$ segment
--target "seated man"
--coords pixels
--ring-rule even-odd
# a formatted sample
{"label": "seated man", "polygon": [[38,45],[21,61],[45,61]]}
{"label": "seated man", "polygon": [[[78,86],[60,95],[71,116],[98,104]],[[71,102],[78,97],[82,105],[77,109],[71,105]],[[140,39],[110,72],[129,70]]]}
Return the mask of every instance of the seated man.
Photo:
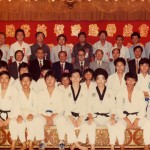
{"label": "seated man", "polygon": [[38,48],[36,51],[36,59],[32,60],[30,63],[30,69],[31,75],[33,80],[37,81],[40,77],[41,73],[41,67],[46,65],[47,67],[48,65],[50,70],[51,66],[50,61],[44,59],[44,50],[42,48]]}
{"label": "seated man", "polygon": [[78,58],[78,61],[77,59],[73,66],[74,69],[79,69],[83,75],[83,71],[87,68],[89,67],[89,62],[85,57],[86,53],[85,50],[81,49],[77,51],[79,52],[77,54]]}
{"label": "seated man", "polygon": [[67,53],[65,51],[61,51],[58,53],[59,61],[56,62],[52,64],[52,69],[56,74],[56,78],[58,82],[60,82],[62,74],[65,73],[69,73],[70,74],[71,73],[73,68],[71,63],[67,62],[66,61],[67,57]]}
{"label": "seated man", "polygon": [[117,137],[119,144],[120,146],[121,144],[121,149],[124,150],[124,146],[125,136],[124,132],[126,128],[131,129],[136,129],[140,128],[143,129],[143,137],[145,145],[145,150],[149,150],[148,144],[150,144],[150,132],[149,128],[150,124],[150,120],[149,120],[145,118],[146,114],[145,112],[146,106],[145,104],[144,93],[136,88],[135,87],[136,83],[138,79],[136,74],[128,73],[126,73],[125,78],[124,77],[126,84],[126,88],[122,89],[118,94],[116,100],[117,98],[117,112],[119,119],[117,124],[118,126],[118,130],[116,130]]}
{"label": "seated man", "polygon": [[8,67],[9,72],[12,77],[16,80],[19,76],[18,77],[19,74],[18,69],[20,64],[21,64],[23,60],[24,54],[21,50],[17,50],[15,53],[14,58],[15,56],[15,61],[9,64]]}
{"label": "seated man", "polygon": [[94,72],[97,68],[101,68],[107,71],[108,74],[110,74],[109,63],[105,61],[103,61],[104,52],[102,50],[98,49],[97,49],[95,53],[95,61],[94,61],[90,63],[90,68],[94,70]]}

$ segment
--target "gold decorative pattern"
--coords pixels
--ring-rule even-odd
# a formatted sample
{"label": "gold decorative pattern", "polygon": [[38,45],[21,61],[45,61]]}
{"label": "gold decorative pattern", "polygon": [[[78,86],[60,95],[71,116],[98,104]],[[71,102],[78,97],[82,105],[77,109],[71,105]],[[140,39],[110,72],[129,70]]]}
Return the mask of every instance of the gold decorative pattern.
{"label": "gold decorative pattern", "polygon": [[21,29],[23,29],[25,33],[25,37],[29,37],[30,35],[30,25],[26,24],[23,24],[21,27]]}
{"label": "gold decorative pattern", "polygon": [[62,24],[55,24],[54,28],[54,32],[56,35],[57,36],[64,33],[64,25]]}
{"label": "gold decorative pattern", "polygon": [[115,24],[109,24],[106,26],[106,30],[109,37],[113,37],[114,34],[116,34],[117,29]]}
{"label": "gold decorative pattern", "polygon": [[141,37],[147,37],[149,30],[149,26],[145,24],[143,24],[137,29],[139,29]]}
{"label": "gold decorative pattern", "polygon": [[6,133],[4,129],[0,129],[0,145],[3,145],[6,141],[6,137],[7,139]]}
{"label": "gold decorative pattern", "polygon": [[97,36],[99,31],[99,28],[97,24],[90,24],[89,26],[88,35],[91,36]]}
{"label": "gold decorative pattern", "polygon": [[43,32],[45,36],[46,38],[47,36],[47,26],[44,24],[41,25],[39,24],[38,23],[36,31],[39,32]]}
{"label": "gold decorative pattern", "polygon": [[74,24],[76,25],[72,25],[71,28],[71,36],[78,36],[78,35],[81,30],[81,25],[79,24]]}
{"label": "gold decorative pattern", "polygon": [[143,130],[142,129],[139,129],[135,130],[135,131],[133,135],[133,140],[136,145],[144,145],[143,134]]}
{"label": "gold decorative pattern", "polygon": [[130,145],[132,141],[132,132],[128,129],[126,129],[125,132],[125,145]]}
{"label": "gold decorative pattern", "polygon": [[6,25],[6,37],[14,37],[15,35],[15,27],[12,23],[11,25]]}
{"label": "gold decorative pattern", "polygon": [[128,24],[124,26],[123,31],[123,36],[126,37],[130,37],[133,32],[133,25],[129,24]]}

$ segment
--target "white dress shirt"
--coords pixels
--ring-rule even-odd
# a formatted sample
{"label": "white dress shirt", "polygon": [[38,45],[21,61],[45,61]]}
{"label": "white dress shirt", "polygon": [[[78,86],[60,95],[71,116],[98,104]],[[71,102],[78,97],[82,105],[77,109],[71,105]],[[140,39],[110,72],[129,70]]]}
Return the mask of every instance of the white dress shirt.
{"label": "white dress shirt", "polygon": [[3,44],[0,48],[2,50],[3,54],[2,59],[0,59],[8,63],[8,61],[10,58],[10,52],[9,47],[5,44]]}

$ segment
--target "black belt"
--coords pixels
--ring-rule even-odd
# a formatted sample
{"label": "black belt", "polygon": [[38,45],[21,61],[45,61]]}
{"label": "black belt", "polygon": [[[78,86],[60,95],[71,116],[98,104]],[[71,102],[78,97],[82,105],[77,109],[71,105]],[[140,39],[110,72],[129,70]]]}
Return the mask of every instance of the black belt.
{"label": "black belt", "polygon": [[[97,118],[97,116],[100,116],[98,115],[106,117],[110,117],[109,114],[110,113],[100,113],[96,112],[98,113],[93,113],[96,114],[96,117],[93,118]],[[89,117],[88,117],[84,120],[87,121],[89,120]]]}
{"label": "black belt", "polygon": [[71,112],[72,116],[77,117],[79,117],[79,113]]}
{"label": "black belt", "polygon": [[46,113],[53,113],[53,111],[51,110],[46,110]]}
{"label": "black belt", "polygon": [[126,114],[126,117],[130,115],[137,115],[138,113],[139,112],[134,112],[130,113],[126,111],[123,111],[124,114]]}
{"label": "black belt", "polygon": [[[10,111],[6,111],[0,110],[0,119],[2,119],[4,121],[8,119],[8,113],[12,111],[8,110]],[[1,114],[4,113],[6,114],[6,118],[4,118],[6,119],[2,118]]]}

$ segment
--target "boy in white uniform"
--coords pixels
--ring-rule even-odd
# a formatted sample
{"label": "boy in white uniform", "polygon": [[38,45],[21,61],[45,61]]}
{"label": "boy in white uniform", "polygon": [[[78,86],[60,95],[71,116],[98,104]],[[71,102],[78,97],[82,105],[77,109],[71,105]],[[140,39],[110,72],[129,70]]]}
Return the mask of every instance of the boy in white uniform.
{"label": "boy in white uniform", "polygon": [[146,111],[147,109],[147,116],[150,120],[150,106],[149,102],[150,98],[150,75],[148,74],[150,63],[149,59],[145,58],[141,58],[140,63],[139,61],[140,73],[138,75],[138,82],[136,84],[136,88],[137,88],[143,92],[145,97],[145,100],[147,104]]}
{"label": "boy in white uniform", "polygon": [[120,90],[125,88],[126,86],[124,78],[125,74],[124,72],[125,70],[126,62],[124,58],[117,58],[114,62],[115,67],[116,71],[117,72],[113,74],[108,77],[107,87],[112,90],[115,96],[116,98],[116,96],[119,91]]}
{"label": "boy in white uniform", "polygon": [[114,150],[114,147],[116,139],[116,134],[115,136],[116,130],[116,126],[115,115],[116,113],[115,108],[116,110],[115,102],[115,98],[112,91],[105,86],[108,76],[108,73],[103,69],[99,68],[95,70],[94,77],[97,84],[97,86],[89,91],[90,92],[88,98],[88,110],[87,108],[88,114],[88,119],[87,117],[88,125],[88,133],[89,141],[91,146],[91,150],[95,150],[95,143],[96,131],[96,127],[100,125],[107,126],[109,134],[110,143],[111,147],[111,150]]}
{"label": "boy in white uniform", "polygon": [[[65,115],[67,119],[66,130],[68,142],[71,146],[70,149],[72,150],[76,148],[76,147],[82,150],[87,150],[87,148],[83,146],[81,146],[79,142],[86,143],[86,138],[87,132],[85,120],[86,113],[87,99],[87,93],[85,89],[81,87],[80,82],[82,78],[81,79],[81,74],[80,70],[76,69],[74,69],[71,74],[71,78],[72,84],[70,87],[65,90],[65,97],[64,95],[65,101]],[[78,137],[76,137],[75,130],[76,129],[80,128],[80,132]]]}
{"label": "boy in white uniform", "polygon": [[[65,123],[65,119],[63,115],[64,113],[64,109],[63,94],[61,90],[59,89],[58,88],[55,83],[56,81],[56,77],[53,71],[51,71],[51,70],[47,72],[44,78],[47,86],[48,87],[44,89],[40,91],[40,92],[38,95],[38,113],[41,114],[41,121],[39,122],[42,126],[43,124],[43,132],[41,132],[41,137],[43,136],[44,139],[44,126],[47,125],[56,125],[57,130],[59,139],[60,140],[59,149],[64,149],[65,145],[64,144],[65,130],[66,128]],[[42,148],[42,143],[41,146]]]}
{"label": "boy in white uniform", "polygon": [[117,125],[118,125],[117,136],[118,140],[122,150],[124,149],[124,139],[125,139],[124,135],[124,131],[126,128],[133,129],[142,128],[143,130],[143,135],[145,146],[145,150],[149,150],[148,145],[149,143],[150,145],[150,131],[149,127],[150,125],[150,121],[145,118],[145,110],[146,106],[143,92],[135,88],[135,85],[138,79],[136,74],[128,73],[125,76],[125,80],[127,85],[126,88],[120,91],[117,96],[117,112],[119,119]]}
{"label": "boy in white uniform", "polygon": [[[17,92],[9,83],[10,81],[10,74],[6,71],[4,71],[0,73],[0,84],[1,82],[0,91],[0,127],[7,127],[9,124],[9,128],[11,136],[12,137],[15,135],[12,133],[16,132],[12,130],[15,130],[11,128],[10,125],[11,118],[13,117],[13,108],[16,102]],[[11,150],[14,150],[13,144]]]}
{"label": "boy in white uniform", "polygon": [[40,133],[43,129],[43,126],[39,126],[41,125],[39,123],[40,119],[37,114],[37,95],[30,87],[30,86],[32,79],[30,74],[29,73],[25,73],[20,76],[21,87],[22,86],[20,90],[18,91],[17,102],[15,105],[14,110],[15,115],[16,117],[17,115],[16,120],[12,120],[10,123],[10,127],[17,131],[17,133],[16,137],[12,137],[12,139],[15,143],[17,139],[18,136],[23,145],[21,149],[21,150],[25,150],[27,148],[25,135],[25,131],[27,128],[27,139],[29,142],[29,150],[33,150],[33,142],[35,137],[37,141],[38,140],[44,140],[39,137]]}

